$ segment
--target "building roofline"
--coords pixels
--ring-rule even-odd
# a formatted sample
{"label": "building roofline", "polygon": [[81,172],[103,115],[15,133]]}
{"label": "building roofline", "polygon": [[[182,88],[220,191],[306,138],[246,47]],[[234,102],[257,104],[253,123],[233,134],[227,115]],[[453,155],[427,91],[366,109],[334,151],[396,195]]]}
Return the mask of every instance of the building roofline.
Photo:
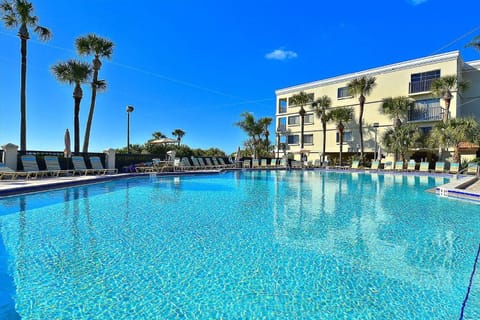
{"label": "building roofline", "polygon": [[[363,76],[373,76],[379,74],[395,71],[402,69],[410,68],[457,59],[460,57],[460,52],[457,50],[449,52],[406,61],[369,69],[353,73],[333,77],[325,79],[279,89],[275,91],[276,95],[280,95],[295,92],[302,91],[319,87],[340,82],[345,82]],[[480,60],[478,61],[472,61],[480,64]]]}
{"label": "building roofline", "polygon": [[468,61],[464,63],[463,68],[465,70],[472,69],[479,69],[480,71],[480,60],[474,60],[472,61]]}

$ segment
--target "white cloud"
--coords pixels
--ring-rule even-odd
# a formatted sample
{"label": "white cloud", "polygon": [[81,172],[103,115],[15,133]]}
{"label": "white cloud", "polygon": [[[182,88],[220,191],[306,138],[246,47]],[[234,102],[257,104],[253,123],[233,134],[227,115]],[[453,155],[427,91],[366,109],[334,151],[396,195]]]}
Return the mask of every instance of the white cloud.
{"label": "white cloud", "polygon": [[419,5],[428,1],[429,0],[407,0],[407,2],[415,6]]}
{"label": "white cloud", "polygon": [[297,58],[297,56],[298,56],[296,52],[282,49],[277,49],[265,55],[266,60],[267,59],[276,60],[284,60]]}

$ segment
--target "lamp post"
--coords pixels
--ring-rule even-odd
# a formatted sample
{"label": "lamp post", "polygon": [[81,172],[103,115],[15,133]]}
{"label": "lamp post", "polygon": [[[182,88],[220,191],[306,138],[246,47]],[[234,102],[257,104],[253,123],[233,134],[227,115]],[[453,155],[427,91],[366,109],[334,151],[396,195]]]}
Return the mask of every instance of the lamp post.
{"label": "lamp post", "polygon": [[127,115],[127,153],[130,154],[130,113],[134,111],[134,107],[129,105],[126,109]]}
{"label": "lamp post", "polygon": [[379,124],[380,123],[377,122],[373,123],[373,126],[375,130],[375,145],[374,156],[374,160],[377,160],[378,155],[377,150],[378,150],[377,141],[377,130],[379,126]]}

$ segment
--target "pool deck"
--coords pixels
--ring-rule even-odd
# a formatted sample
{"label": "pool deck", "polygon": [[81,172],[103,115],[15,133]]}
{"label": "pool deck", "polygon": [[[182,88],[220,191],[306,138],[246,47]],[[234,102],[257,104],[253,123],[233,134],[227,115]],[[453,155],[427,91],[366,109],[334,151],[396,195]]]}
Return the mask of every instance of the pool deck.
{"label": "pool deck", "polygon": [[[79,176],[49,177],[30,179],[0,180],[0,198],[2,197],[29,193],[61,188],[102,182],[131,177],[146,176],[154,175],[158,176],[181,175],[204,174],[216,174],[226,170],[197,170],[195,171],[182,171],[159,173],[122,173],[111,175],[95,175]],[[465,175],[457,176],[447,174],[408,172],[392,172],[364,170],[348,170],[331,168],[329,169],[306,169],[309,170],[320,170],[346,172],[358,172],[388,174],[401,175],[417,175],[440,176],[446,176],[454,179],[450,182],[427,191],[429,191],[443,197],[449,197],[470,200],[480,203],[480,180],[475,176],[469,176]],[[249,170],[259,170],[257,169],[246,169]],[[297,171],[303,169],[293,169]],[[232,169],[235,170],[243,170],[241,169]]]}

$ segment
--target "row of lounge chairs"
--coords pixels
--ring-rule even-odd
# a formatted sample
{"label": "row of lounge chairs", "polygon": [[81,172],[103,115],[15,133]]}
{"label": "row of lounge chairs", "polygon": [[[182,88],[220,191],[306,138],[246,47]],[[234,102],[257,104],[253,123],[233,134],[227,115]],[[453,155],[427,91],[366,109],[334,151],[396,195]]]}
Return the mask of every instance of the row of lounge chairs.
{"label": "row of lounge chairs", "polygon": [[86,175],[92,174],[93,175],[104,175],[118,172],[118,169],[105,169],[99,157],[95,156],[89,157],[91,168],[87,168],[84,158],[81,156],[72,156],[73,169],[62,169],[57,156],[45,156],[44,158],[46,170],[40,170],[38,164],[36,157],[33,155],[22,155],[21,159],[23,167],[23,171],[16,171],[6,166],[2,163],[0,163],[0,179],[12,179],[23,178],[27,179],[32,178],[39,178],[47,176],[53,176],[57,177],[61,176]]}
{"label": "row of lounge chairs", "polygon": [[190,159],[186,157],[176,158],[172,161],[160,161],[160,159],[152,159],[152,163],[146,163],[135,167],[135,172],[154,172],[177,171],[207,170],[217,170],[231,168],[235,167],[235,164],[231,163],[226,163],[224,159],[220,157],[200,158],[202,157],[193,157]]}
{"label": "row of lounge chairs", "polygon": [[[268,159],[262,159],[244,160],[242,166],[244,168],[285,168],[288,166],[288,162],[286,159],[282,158],[283,159],[270,159],[270,162],[268,162]],[[299,161],[292,161],[292,167],[297,167],[297,163],[301,168],[301,162]]]}
{"label": "row of lounge chairs", "polygon": [[[444,173],[456,174],[460,173],[460,163],[450,163],[448,170],[445,162],[436,162],[434,169],[430,169],[430,165],[429,162],[422,162],[418,163],[413,160],[411,160],[406,163],[402,161],[392,162],[388,161],[383,164],[383,168],[381,168],[381,161],[372,161],[370,168],[362,168],[369,170],[396,171],[407,171],[412,172],[416,171],[421,172]],[[477,163],[469,163],[465,171],[461,171],[467,174],[477,174],[478,170],[478,166]],[[359,161],[355,160],[352,163],[351,169],[359,169]]]}

